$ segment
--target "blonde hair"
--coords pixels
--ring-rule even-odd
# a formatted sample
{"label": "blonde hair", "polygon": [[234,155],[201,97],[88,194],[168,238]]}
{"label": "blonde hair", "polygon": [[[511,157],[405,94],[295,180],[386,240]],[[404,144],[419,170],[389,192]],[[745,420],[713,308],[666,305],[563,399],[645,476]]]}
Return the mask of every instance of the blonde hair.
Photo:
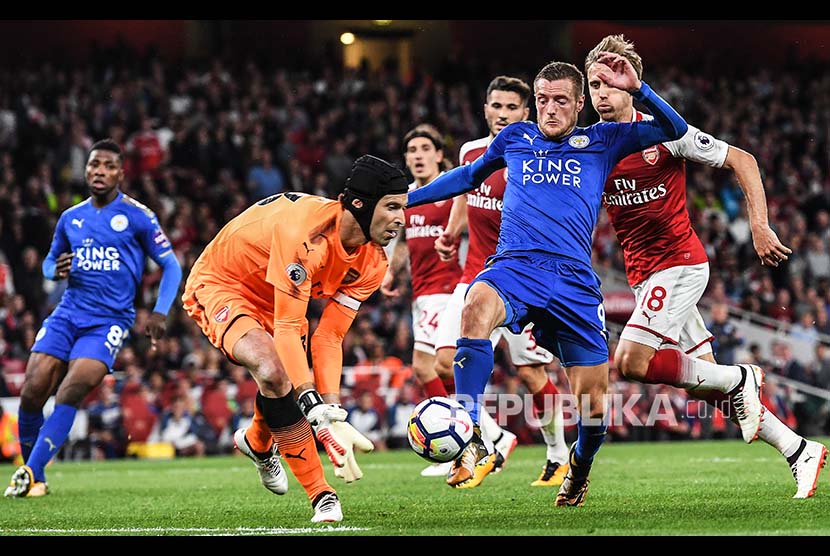
{"label": "blonde hair", "polygon": [[617,35],[609,35],[603,38],[587,55],[585,61],[585,72],[587,73],[590,66],[597,61],[598,56],[600,52],[611,52],[622,56],[628,59],[635,70],[637,74],[638,78],[642,78],[643,65],[641,57],[634,48],[634,43],[626,39],[621,33]]}

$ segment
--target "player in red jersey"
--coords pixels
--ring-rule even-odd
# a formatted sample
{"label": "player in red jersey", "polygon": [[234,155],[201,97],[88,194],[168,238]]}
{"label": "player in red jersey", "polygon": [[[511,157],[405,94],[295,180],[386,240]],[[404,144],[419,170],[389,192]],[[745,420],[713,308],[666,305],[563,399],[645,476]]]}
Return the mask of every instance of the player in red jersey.
{"label": "player in red jersey", "polygon": [[[742,381],[743,373],[754,373],[758,384],[762,384],[763,372],[755,365],[716,365],[711,346],[712,338],[696,306],[707,285],[709,274],[708,260],[702,244],[692,227],[686,207],[685,159],[732,170],[746,197],[754,246],[763,266],[776,266],[792,251],[783,245],[769,225],[764,190],[757,163],[753,156],[690,125],[682,139],[658,145],[628,156],[617,164],[606,182],[603,200],[623,250],[628,280],[636,295],[637,306],[622,333],[615,355],[617,366],[626,377],[642,382],[668,384],[686,389],[690,395],[716,405],[730,399],[734,387]],[[745,442],[751,442],[756,435],[780,451],[787,459],[797,484],[796,498],[808,498],[815,492],[819,472],[825,461],[827,450],[822,444],[804,439],[788,428],[770,410],[762,411],[757,430],[742,430]],[[606,86],[597,76],[595,62],[599,52],[608,51],[624,56],[631,62],[638,74],[642,74],[642,61],[631,43],[620,34],[604,37],[587,56],[585,64],[592,104],[602,120],[610,122],[636,121],[650,117],[634,109],[632,97],[626,92]],[[746,409],[733,402],[730,407],[733,417]]]}
{"label": "player in red jersey", "polygon": [[[456,257],[458,240],[464,229],[468,229],[469,243],[463,273],[440,320],[436,345],[438,369],[451,368],[461,327],[461,313],[467,288],[477,274],[483,270],[487,258],[495,253],[498,240],[507,170],[503,169],[492,174],[476,189],[454,199],[453,209],[445,231],[434,243],[443,260]],[[533,396],[534,411],[544,421],[541,431],[547,447],[546,462],[539,478],[530,484],[534,486],[559,486],[569,467],[567,463],[568,449],[564,439],[563,421],[561,405],[552,403],[558,391],[547,375],[544,367],[553,361],[553,354],[536,344],[530,323],[520,334],[514,334],[505,327],[496,329],[490,337],[494,347],[504,338],[512,361],[524,385]],[[490,135],[462,144],[459,157],[460,164],[469,164],[483,154],[492,139],[510,123],[526,120],[529,115],[528,103],[531,93],[529,85],[516,77],[498,76],[489,83],[485,96],[484,113]],[[484,418],[481,423],[483,432],[495,444],[491,456],[475,469],[473,478],[456,477],[458,488],[470,488],[478,485],[489,472],[499,472],[516,444],[516,435],[499,427],[495,420]]]}
{"label": "player in red jersey", "polygon": [[[396,297],[401,294],[395,283],[401,280],[400,272],[404,270],[408,253],[412,286],[412,321],[414,336],[413,371],[428,397],[448,395],[447,390],[435,368],[435,335],[440,317],[462,272],[457,256],[447,262],[442,262],[434,249],[434,242],[443,232],[448,220],[452,205],[452,201],[440,201],[405,211],[405,233],[399,236],[390,256],[390,264],[381,287],[381,292],[390,297]],[[449,167],[449,162],[444,156],[443,141],[435,128],[429,125],[419,125],[407,133],[403,140],[406,164],[415,179],[410,185],[410,190],[427,185]],[[452,376],[451,361],[444,369],[439,369],[441,376]]]}

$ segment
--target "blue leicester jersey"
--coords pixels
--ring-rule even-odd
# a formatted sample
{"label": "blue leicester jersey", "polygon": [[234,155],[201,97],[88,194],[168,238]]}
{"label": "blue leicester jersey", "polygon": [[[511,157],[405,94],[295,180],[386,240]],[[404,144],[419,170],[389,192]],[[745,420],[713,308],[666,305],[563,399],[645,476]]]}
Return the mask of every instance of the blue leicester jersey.
{"label": "blue leicester jersey", "polygon": [[493,172],[506,167],[506,184],[497,254],[520,251],[534,251],[577,260],[590,265],[592,235],[601,205],[601,197],[606,179],[617,162],[626,156],[655,144],[680,138],[686,131],[688,125],[678,114],[643,82],[642,88],[632,95],[651,110],[654,120],[622,123],[601,122],[585,128],[576,127],[570,134],[554,139],[547,138],[534,121],[515,122],[502,129],[491,142],[483,155],[470,164],[451,170],[428,185],[408,193],[408,207],[448,198],[473,189]]}
{"label": "blue leicester jersey", "polygon": [[475,180],[506,166],[507,184],[504,196],[502,218],[497,254],[513,251],[541,251],[590,263],[592,234],[601,206],[601,197],[606,179],[617,162],[629,154],[642,149],[636,126],[600,123],[586,128],[575,128],[571,134],[555,140],[548,139],[532,121],[511,123],[497,135],[481,158],[481,168],[474,168]]}
{"label": "blue leicester jersey", "polygon": [[119,316],[134,319],[135,313],[134,302],[141,280],[147,255],[161,266],[163,257],[174,256],[171,245],[152,210],[119,191],[114,200],[102,208],[96,208],[90,198],[64,211],[58,221],[48,257],[55,259],[62,253],[72,251],[74,256],[66,290],[55,311],[70,312],[74,318]]}

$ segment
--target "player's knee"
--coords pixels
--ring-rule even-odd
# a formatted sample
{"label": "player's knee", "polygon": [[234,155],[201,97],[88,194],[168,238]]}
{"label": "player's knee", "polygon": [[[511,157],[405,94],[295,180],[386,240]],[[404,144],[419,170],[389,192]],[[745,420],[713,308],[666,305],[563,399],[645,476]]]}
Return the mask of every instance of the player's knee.
{"label": "player's knee", "polygon": [[51,394],[52,382],[49,377],[38,375],[31,375],[26,378],[21,388],[20,395],[20,405],[23,410],[29,412],[40,411],[43,407]]}
{"label": "player's knee", "polygon": [[463,337],[483,339],[488,338],[495,327],[492,323],[493,319],[490,310],[483,306],[475,303],[468,303],[462,311],[461,333]]}
{"label": "player's knee", "polygon": [[264,358],[257,362],[255,366],[251,369],[252,373],[263,394],[280,397],[286,394],[291,388],[291,382],[285,370],[276,358]]}
{"label": "player's knee", "polygon": [[31,381],[25,381],[20,392],[20,408],[26,412],[36,412],[41,410],[49,396],[48,387],[36,383]]}
{"label": "player's knee", "polygon": [[582,396],[582,406],[579,413],[592,419],[601,419],[605,418],[607,397],[607,388],[602,388],[598,386],[590,389],[587,396]]}
{"label": "player's knee", "polygon": [[55,400],[56,404],[66,405],[78,408],[84,400],[100,381],[93,383],[83,380],[70,380],[68,377],[61,385],[56,393]]}

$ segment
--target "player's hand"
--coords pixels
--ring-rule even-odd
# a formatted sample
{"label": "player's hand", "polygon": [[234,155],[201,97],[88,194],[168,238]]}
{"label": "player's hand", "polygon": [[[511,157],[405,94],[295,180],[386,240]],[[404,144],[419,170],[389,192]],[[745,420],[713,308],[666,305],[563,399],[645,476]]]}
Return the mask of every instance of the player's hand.
{"label": "player's hand", "polygon": [[373,443],[365,436],[355,429],[352,425],[347,422],[334,422],[331,427],[332,431],[346,451],[344,458],[345,462],[344,467],[335,467],[334,473],[336,477],[343,479],[348,483],[361,479],[364,474],[357,464],[355,457],[355,449],[359,450],[364,453],[371,452],[374,448]]}
{"label": "player's hand", "polygon": [[340,422],[345,421],[348,412],[338,404],[317,404],[309,410],[306,416],[314,431],[317,439],[324,447],[329,458],[334,465],[341,468],[345,465],[346,448],[342,445],[340,440],[333,431],[332,426],[335,422]]}
{"label": "player's hand", "polygon": [[67,278],[71,269],[74,256],[74,252],[66,252],[59,255],[56,261],[55,274],[55,278],[60,280]]}
{"label": "player's hand", "polygon": [[153,312],[148,319],[145,328],[145,335],[150,337],[151,341],[151,349],[155,350],[157,346],[157,341],[166,333],[166,316],[157,312]]}
{"label": "player's hand", "polygon": [[766,266],[777,267],[779,263],[788,260],[788,255],[792,253],[792,250],[782,244],[776,234],[768,225],[752,228],[752,237],[755,250],[761,260],[761,264]]}
{"label": "player's hand", "polygon": [[384,276],[380,288],[380,290],[383,295],[393,299],[399,297],[401,293],[399,288],[395,284],[396,280],[394,275],[391,271],[391,269],[387,269],[387,271]]}
{"label": "player's hand", "polygon": [[434,241],[434,247],[441,261],[445,262],[449,262],[455,259],[458,253],[458,247],[456,241],[452,236],[445,231]]}
{"label": "player's hand", "polygon": [[641,88],[641,82],[636,72],[628,59],[621,55],[609,52],[599,52],[597,59],[598,68],[597,75],[606,85],[630,92],[635,92]]}

